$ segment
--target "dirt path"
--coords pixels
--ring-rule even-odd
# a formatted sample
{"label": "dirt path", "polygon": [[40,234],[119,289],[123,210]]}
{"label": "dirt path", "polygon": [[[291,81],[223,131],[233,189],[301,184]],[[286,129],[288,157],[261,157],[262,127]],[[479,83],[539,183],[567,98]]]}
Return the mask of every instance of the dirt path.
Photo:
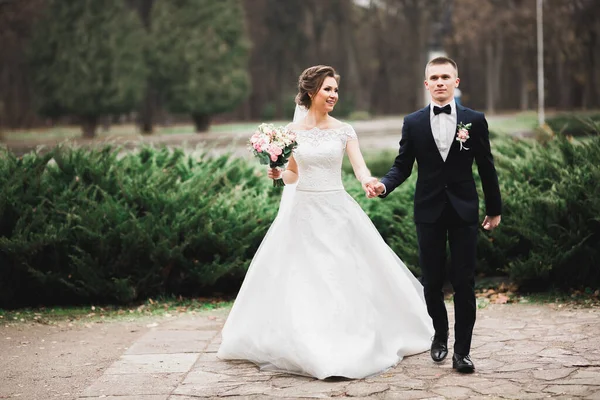
{"label": "dirt path", "polygon": [[55,325],[29,324],[0,325],[0,399],[15,398],[30,400],[65,399],[77,398],[78,394],[100,376],[106,368],[119,358],[126,349],[148,331],[153,319],[143,318],[132,321],[121,321],[90,323],[86,324],[78,323],[74,324],[66,322]]}

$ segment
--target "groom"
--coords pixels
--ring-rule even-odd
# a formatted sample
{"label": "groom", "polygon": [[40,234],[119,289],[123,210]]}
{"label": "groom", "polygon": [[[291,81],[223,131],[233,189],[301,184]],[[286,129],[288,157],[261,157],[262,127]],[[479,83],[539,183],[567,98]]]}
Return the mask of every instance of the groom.
{"label": "groom", "polygon": [[439,57],[428,62],[425,72],[425,86],[431,94],[432,101],[430,105],[405,117],[402,131],[399,152],[389,172],[378,182],[372,184],[373,193],[368,197],[386,197],[411,175],[415,159],[418,165],[418,176],[414,200],[414,218],[417,230],[419,250],[419,260],[428,312],[432,319],[435,331],[431,349],[431,358],[437,362],[443,361],[448,353],[448,320],[442,289],[446,274],[446,241],[449,243],[451,262],[449,278],[454,290],[455,324],[455,336],[453,366],[459,372],[468,373],[474,371],[475,367],[469,355],[476,314],[476,304],[474,285],[479,202],[472,170],[473,160],[477,165],[485,197],[486,214],[482,225],[484,229],[491,230],[497,227],[501,219],[501,198],[497,176],[490,148],[488,125],[483,114],[455,104],[454,93],[459,84],[457,65],[451,58]]}

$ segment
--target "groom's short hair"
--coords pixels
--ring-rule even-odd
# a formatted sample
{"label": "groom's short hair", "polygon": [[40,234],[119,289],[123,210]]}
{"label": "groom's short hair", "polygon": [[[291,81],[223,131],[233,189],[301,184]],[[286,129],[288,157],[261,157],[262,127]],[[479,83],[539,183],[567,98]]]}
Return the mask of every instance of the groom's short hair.
{"label": "groom's short hair", "polygon": [[425,77],[427,80],[427,71],[429,66],[432,65],[439,65],[448,64],[452,65],[456,72],[456,76],[458,77],[458,67],[456,62],[452,59],[448,57],[442,56],[433,59],[428,62],[425,69]]}

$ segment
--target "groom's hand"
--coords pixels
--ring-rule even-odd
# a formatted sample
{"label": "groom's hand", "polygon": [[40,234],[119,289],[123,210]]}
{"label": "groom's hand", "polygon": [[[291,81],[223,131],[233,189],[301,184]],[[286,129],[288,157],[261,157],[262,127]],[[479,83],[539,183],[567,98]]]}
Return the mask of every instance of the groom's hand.
{"label": "groom's hand", "polygon": [[493,230],[494,229],[499,225],[501,220],[501,216],[500,215],[496,216],[488,216],[486,215],[482,224],[483,228],[489,231]]}

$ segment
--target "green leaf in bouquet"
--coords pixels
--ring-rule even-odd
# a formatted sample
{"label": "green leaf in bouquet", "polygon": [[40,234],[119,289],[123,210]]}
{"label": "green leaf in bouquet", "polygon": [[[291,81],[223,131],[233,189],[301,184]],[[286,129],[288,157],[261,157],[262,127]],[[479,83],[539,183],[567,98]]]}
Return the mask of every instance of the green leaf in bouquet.
{"label": "green leaf in bouquet", "polygon": [[258,153],[260,163],[264,165],[269,164],[270,162],[270,157],[268,153],[264,152],[260,153]]}

